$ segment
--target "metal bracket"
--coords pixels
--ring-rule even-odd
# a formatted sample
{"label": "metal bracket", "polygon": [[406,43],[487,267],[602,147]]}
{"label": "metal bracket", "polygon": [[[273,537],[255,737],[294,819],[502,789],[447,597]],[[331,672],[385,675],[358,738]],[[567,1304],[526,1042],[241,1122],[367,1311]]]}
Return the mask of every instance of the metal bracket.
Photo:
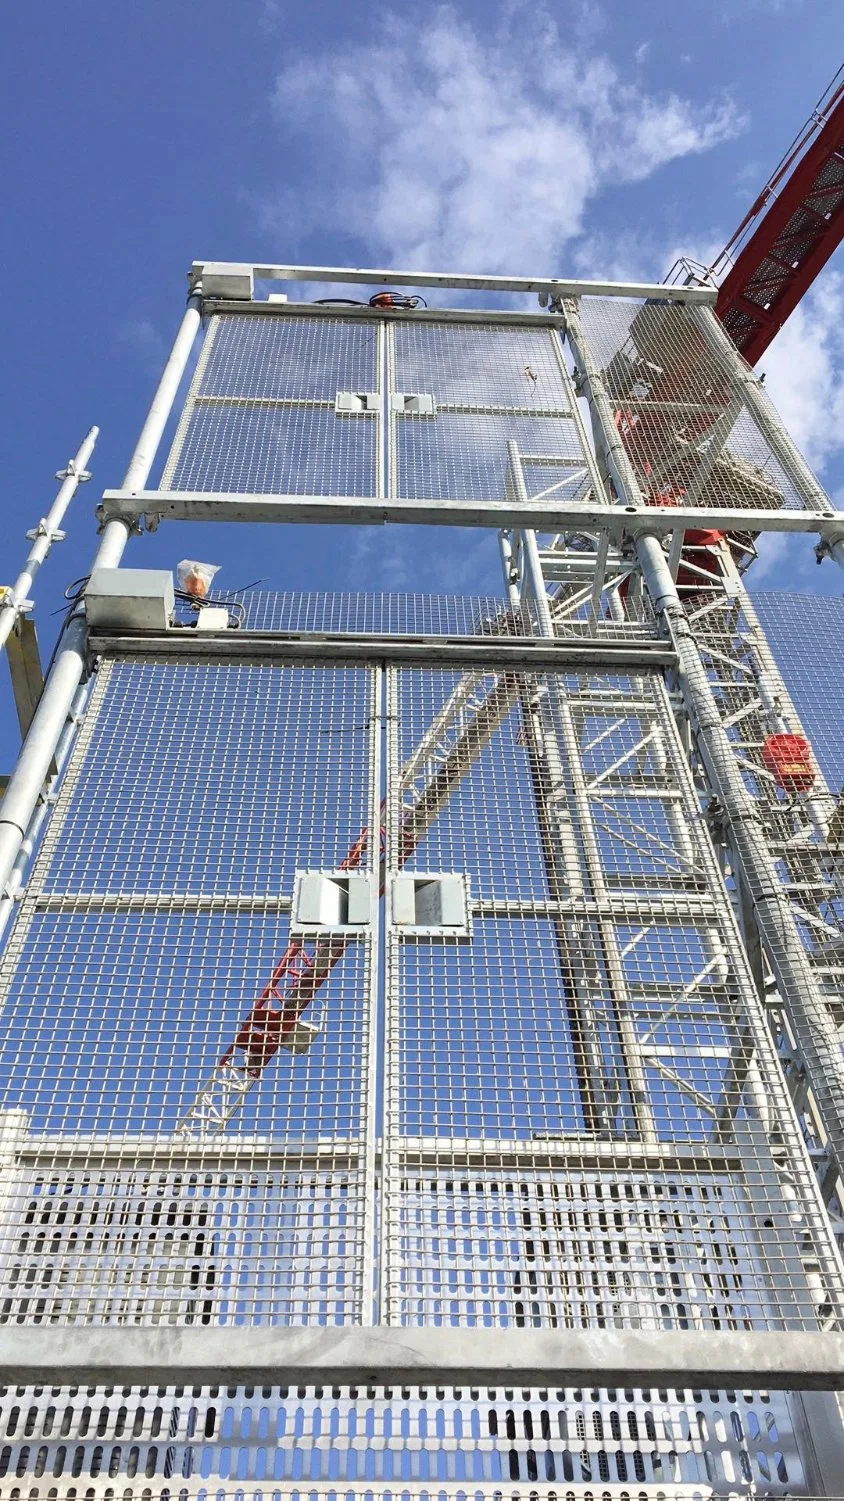
{"label": "metal bracket", "polygon": [[405,930],[415,939],[421,937],[470,937],[470,926],[467,876],[457,873],[415,873],[394,876],[392,886],[392,915],[394,927]]}
{"label": "metal bracket", "polygon": [[380,411],[380,397],[378,393],[372,392],[362,392],[338,391],[335,396],[334,412],[338,416],[354,416]]}
{"label": "metal bracket", "polygon": [[[64,480],[68,478],[74,477],[80,485],[88,481],[92,478],[91,472],[85,469],[77,470],[75,460],[71,459],[63,470],[55,471],[55,478],[58,480]],[[43,519],[40,524],[41,528],[45,526]]]}
{"label": "metal bracket", "polygon": [[433,395],[429,393],[414,393],[392,392],[390,400],[391,411],[406,416],[415,416],[432,418],[436,416],[436,403]]}
{"label": "metal bracket", "polygon": [[300,871],[296,873],[292,911],[291,931],[353,928],[361,930],[369,926],[371,913],[370,878],[364,873],[338,870],[334,871]]}
{"label": "metal bracket", "polygon": [[[51,542],[66,540],[66,531],[59,529],[51,529],[48,525],[46,519],[42,518],[39,522],[37,527],[27,531],[25,535],[26,539],[30,541],[35,541],[40,537],[45,537]],[[86,474],[85,478],[91,478],[90,474]],[[56,478],[62,477],[59,473]]]}

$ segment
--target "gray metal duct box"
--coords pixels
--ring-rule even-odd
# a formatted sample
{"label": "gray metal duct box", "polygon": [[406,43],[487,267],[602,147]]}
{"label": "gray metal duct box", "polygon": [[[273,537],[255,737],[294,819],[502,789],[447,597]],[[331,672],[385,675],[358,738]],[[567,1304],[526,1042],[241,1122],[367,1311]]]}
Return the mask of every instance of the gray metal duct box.
{"label": "gray metal duct box", "polygon": [[87,619],[90,625],[110,629],[149,630],[162,631],[168,629],[174,611],[174,587],[172,574],[168,571],[125,568],[99,568],[92,574],[84,595]]}

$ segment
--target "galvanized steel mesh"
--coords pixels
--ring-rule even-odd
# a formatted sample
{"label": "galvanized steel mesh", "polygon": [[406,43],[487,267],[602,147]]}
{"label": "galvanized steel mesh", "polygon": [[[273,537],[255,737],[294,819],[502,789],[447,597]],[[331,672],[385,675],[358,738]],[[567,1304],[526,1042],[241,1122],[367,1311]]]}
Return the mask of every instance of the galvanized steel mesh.
{"label": "galvanized steel mesh", "polygon": [[[844,1013],[844,821],[841,794],[842,777],[840,695],[841,601],[799,596],[761,595],[759,616],[755,596],[731,592],[693,598],[687,606],[713,690],[748,792],[764,813],[766,838],[782,893],[788,901],[802,946],[807,981],[818,984],[828,1007],[830,1030],[821,1043],[830,1065],[838,1066],[844,1052],[844,1042],[839,1031]],[[784,732],[808,737],[814,784],[799,791],[779,784],[769,756],[770,737]],[[770,633],[776,657],[761,626],[760,619]]]}
{"label": "galvanized steel mesh", "polygon": [[[165,489],[234,493],[397,496],[407,498],[496,500],[512,492],[508,478],[508,440],[517,443],[533,491],[569,500],[585,499],[590,485],[586,455],[575,422],[559,336],[554,328],[477,326],[435,322],[403,323],[317,316],[214,313],[160,485]],[[341,416],[335,409],[341,393],[356,400],[360,409]]]}
{"label": "galvanized steel mesh", "polygon": [[218,314],[212,316],[161,483],[163,488],[216,492],[365,495],[381,494],[379,411],[344,417],[335,413],[336,391],[379,394],[381,390],[381,344],[378,324],[319,317],[277,320],[266,317]]}
{"label": "galvanized steel mesh", "polygon": [[[384,702],[376,669],[117,660],[102,667],[92,707],[2,964],[6,1024],[1,1042],[9,1183],[3,1218],[3,1321],[35,1323],[342,1323],[369,1314],[397,1323],[577,1328],[823,1328],[838,1317],[841,1283],[811,1171],[749,978],[660,679],[598,672],[589,676],[390,669]],[[377,877],[388,889],[397,872],[460,872],[469,892],[471,931],[465,939],[397,930],[385,916],[386,982],[380,994],[377,932],[334,933],[338,956],[302,1014],[314,1033],[302,1054],[281,1049],[265,1063],[226,1129],[212,1138],[176,1130],[287,948],[297,874],[341,869],[365,829],[375,829],[353,864]],[[383,1009],[387,1051],[370,1051]],[[389,770],[381,805],[382,722]]]}
{"label": "galvanized steel mesh", "polygon": [[[756,379],[749,367],[722,350],[710,331],[717,326],[710,309],[657,301],[642,303],[622,298],[581,298],[579,308],[592,359],[600,371],[619,434],[647,504],[749,510],[818,509],[818,488],[809,489],[782,466],[746,397],[747,384]],[[758,398],[772,424],[780,423],[775,410],[761,389]]]}
{"label": "galvanized steel mesh", "polygon": [[844,602],[841,597],[764,590],[753,592],[752,602],[794,706],[810,741],[814,755],[830,791],[836,795],[844,789]]}
{"label": "galvanized steel mesh", "polygon": [[[844,1289],[831,1231],[705,825],[662,680],[652,673],[545,674],[394,668],[386,651],[383,669],[118,660],[106,664],[0,969],[4,1014],[0,1321],[9,1324],[356,1324],[559,1329],[814,1330],[839,1327]],[[785,1395],[700,1392],[206,1389],[155,1391],[2,1393],[0,1497],[85,1495],[258,1495],[459,1497],[524,1496],[671,1495],[671,1487],[806,1494],[811,1476],[799,1456],[803,1406]],[[161,487],[238,493],[587,501],[595,478],[556,330],[328,316],[213,314]],[[816,505],[775,459],[732,371],[707,343],[693,309],[586,299],[580,310],[629,454],[648,502],[768,510]],[[218,1133],[179,1128],[290,945],[297,876],[347,865],[386,889],[377,922],[352,934],[305,934],[305,953],[333,960],[302,1014],[312,1034],[300,1052],[278,1048]],[[257,630],[507,635],[498,598],[247,596],[247,626]],[[715,599],[704,559],[696,629],[755,795],[762,788],[781,844],[796,815],[760,777],[759,716],[737,644],[749,635],[741,604]],[[461,874],[470,902],[467,934],[413,933],[391,920],[396,876]],[[603,623],[559,597],[558,632],[653,635],[653,621]],[[805,923],[807,954],[841,911],[823,889]],[[786,878],[809,858],[804,884],[832,880],[824,852],[783,851]],[[836,964],[809,955],[831,989]],[[340,392],[360,408],[339,416]]]}

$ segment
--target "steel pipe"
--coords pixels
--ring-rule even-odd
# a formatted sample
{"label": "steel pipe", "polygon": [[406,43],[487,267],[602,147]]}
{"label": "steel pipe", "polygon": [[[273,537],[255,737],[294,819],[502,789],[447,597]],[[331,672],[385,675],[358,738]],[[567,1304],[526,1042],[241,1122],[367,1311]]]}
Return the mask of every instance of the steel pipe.
{"label": "steel pipe", "polygon": [[[41,795],[87,662],[87,622],[81,609],[70,619],[0,807],[0,895],[5,894],[34,812]],[[170,354],[163,371],[124,478],[123,489],[142,488],[146,483],[199,326],[201,313],[201,295],[196,291],[190,298]],[[106,521],[92,568],[118,566],[131,529],[131,520],[111,519]]]}
{"label": "steel pipe", "polygon": [[63,482],[47,514],[40,522],[32,537],[32,545],[22,570],[14,583],[0,602],[0,649],[5,644],[26,602],[37,572],[48,554],[53,541],[59,539],[61,523],[79,484],[89,478],[86,467],[95,446],[100,430],[93,425],[64,472]]}

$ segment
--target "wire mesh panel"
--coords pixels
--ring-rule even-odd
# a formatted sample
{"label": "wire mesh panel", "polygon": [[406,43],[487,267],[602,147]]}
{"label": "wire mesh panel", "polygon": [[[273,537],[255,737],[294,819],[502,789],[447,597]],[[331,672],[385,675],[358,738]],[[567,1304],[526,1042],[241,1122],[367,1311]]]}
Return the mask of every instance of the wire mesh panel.
{"label": "wire mesh panel", "polygon": [[781,591],[753,592],[752,600],[791,698],[810,741],[814,755],[832,792],[837,793],[844,789],[844,604],[842,598]]}
{"label": "wire mesh panel", "polygon": [[[377,788],[377,674],[364,670],[141,662],[107,664],[7,950],[0,978],[5,1004],[2,1052],[6,1164],[2,1217],[2,1322],[331,1323],[359,1321],[370,1306],[373,1194],[372,929],[332,927],[328,935],[293,925],[292,898],[303,873],[336,870],[371,819]],[[224,1097],[233,1110],[213,1118],[194,1102]],[[360,878],[373,867],[365,845],[354,863]],[[237,1105],[237,1123],[221,1134]]]}
{"label": "wire mesh panel", "polygon": [[556,330],[407,322],[390,328],[390,379],[392,427],[391,493],[400,497],[502,500],[512,489],[508,463],[508,443],[515,444],[518,452],[556,470],[550,479],[542,468],[542,490],[553,487],[561,500],[583,499],[590,484],[582,439],[575,417]]}
{"label": "wire mesh panel", "polygon": [[[829,1256],[829,1232],[749,975],[660,680],[603,675],[532,679],[508,673],[486,683],[486,713],[466,718],[464,689],[457,675],[419,670],[396,672],[388,722],[395,727],[388,814],[388,889],[394,892],[388,956],[385,1152],[385,1317],[396,1323],[570,1328],[745,1329],[816,1328],[832,1316],[839,1297],[837,1269],[820,1297],[804,1255],[803,1226],[812,1223],[818,1249]],[[455,934],[398,916],[398,883],[418,874],[421,887],[441,872],[464,878],[471,918],[467,931]],[[780,1143],[789,1142],[788,1193],[799,1184],[801,1228],[785,1204]],[[424,773],[412,752],[430,723],[438,726]],[[433,819],[428,786],[453,786]]]}
{"label": "wire mesh panel", "polygon": [[665,302],[586,297],[578,304],[584,330],[614,413],[616,427],[647,503],[757,510],[818,509],[819,486],[810,489],[776,457],[769,430],[780,426],[776,411],[761,390],[756,391],[756,407],[748,403],[747,384],[756,378],[740,359],[725,352],[714,333],[718,326],[710,309]]}
{"label": "wire mesh panel", "polygon": [[[164,489],[275,494],[380,495],[379,437],[381,384],[379,324],[330,318],[286,317],[214,313],[161,482]],[[338,392],[353,398],[341,415]]]}

